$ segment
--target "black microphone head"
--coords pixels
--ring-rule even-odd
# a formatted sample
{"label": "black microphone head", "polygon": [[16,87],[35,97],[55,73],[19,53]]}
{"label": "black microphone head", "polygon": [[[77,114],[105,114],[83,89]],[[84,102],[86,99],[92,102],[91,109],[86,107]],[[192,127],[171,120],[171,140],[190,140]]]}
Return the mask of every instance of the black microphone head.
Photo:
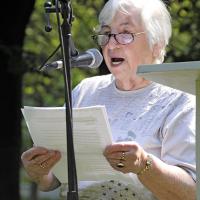
{"label": "black microphone head", "polygon": [[103,60],[103,57],[98,49],[93,48],[86,51],[86,52],[91,55],[92,55],[93,59],[92,63],[87,67],[92,68],[98,68],[101,64]]}

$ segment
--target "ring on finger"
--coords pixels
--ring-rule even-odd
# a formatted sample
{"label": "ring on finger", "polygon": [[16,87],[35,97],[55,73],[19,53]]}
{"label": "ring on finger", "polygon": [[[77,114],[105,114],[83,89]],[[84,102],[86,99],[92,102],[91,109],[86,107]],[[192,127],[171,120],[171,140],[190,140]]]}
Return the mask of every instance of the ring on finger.
{"label": "ring on finger", "polygon": [[122,152],[122,155],[121,160],[126,160],[125,157],[125,152]]}
{"label": "ring on finger", "polygon": [[126,166],[120,161],[120,162],[116,164],[118,165],[115,165],[119,168],[122,168]]}
{"label": "ring on finger", "polygon": [[120,158],[120,161],[125,161],[125,152],[122,152],[122,154]]}
{"label": "ring on finger", "polygon": [[44,162],[40,164],[40,167],[44,169],[46,168],[47,164],[48,163]]}
{"label": "ring on finger", "polygon": [[118,162],[116,166],[119,168],[121,168],[125,167],[124,163],[121,162],[124,161],[125,161],[125,152],[122,152],[122,155],[121,155],[119,163]]}

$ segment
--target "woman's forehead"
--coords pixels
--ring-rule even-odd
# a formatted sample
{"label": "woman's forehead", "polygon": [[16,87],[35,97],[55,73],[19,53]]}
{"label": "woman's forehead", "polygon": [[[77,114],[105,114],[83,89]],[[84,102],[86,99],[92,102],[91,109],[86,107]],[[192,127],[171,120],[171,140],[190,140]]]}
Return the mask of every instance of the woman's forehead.
{"label": "woman's forehead", "polygon": [[120,28],[118,29],[123,28],[127,28],[125,27],[130,28],[139,29],[141,26],[140,20],[141,21],[139,16],[135,13],[131,13],[131,14],[124,13],[119,11],[120,12],[117,12],[112,21],[111,24],[107,25],[103,25],[102,28],[103,29],[107,29]]}

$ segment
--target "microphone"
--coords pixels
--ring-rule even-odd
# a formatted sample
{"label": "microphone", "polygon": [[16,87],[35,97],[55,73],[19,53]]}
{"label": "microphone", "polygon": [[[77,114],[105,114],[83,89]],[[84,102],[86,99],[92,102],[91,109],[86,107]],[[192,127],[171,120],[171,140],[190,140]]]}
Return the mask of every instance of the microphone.
{"label": "microphone", "polygon": [[[90,49],[83,53],[80,53],[80,54],[76,56],[71,58],[71,67],[87,68],[94,68],[94,69],[99,67],[103,60],[103,58],[101,54],[98,49],[92,48],[94,49]],[[55,69],[59,69],[63,68],[63,62],[62,60],[58,60],[51,63],[46,64],[39,70],[42,71],[49,71]]]}

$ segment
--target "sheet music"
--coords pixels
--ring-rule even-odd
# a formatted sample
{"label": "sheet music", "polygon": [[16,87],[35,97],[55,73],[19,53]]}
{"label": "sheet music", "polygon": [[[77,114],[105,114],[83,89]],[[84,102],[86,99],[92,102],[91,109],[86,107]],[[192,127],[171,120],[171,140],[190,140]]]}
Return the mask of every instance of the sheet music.
{"label": "sheet music", "polygon": [[[105,107],[103,106],[92,106],[94,107],[89,107],[73,109],[73,131],[75,156],[76,162],[77,175],[79,181],[90,181],[124,179],[129,177],[113,169],[106,160],[103,155],[103,151],[106,146],[112,143],[112,138],[111,131]],[[52,170],[55,175],[62,183],[66,183],[68,179],[67,170],[67,147],[66,142],[65,109],[64,107],[31,107],[25,106],[22,110],[30,135],[35,145],[45,147],[51,149],[58,150],[61,152],[62,156],[61,160],[56,164]]]}

